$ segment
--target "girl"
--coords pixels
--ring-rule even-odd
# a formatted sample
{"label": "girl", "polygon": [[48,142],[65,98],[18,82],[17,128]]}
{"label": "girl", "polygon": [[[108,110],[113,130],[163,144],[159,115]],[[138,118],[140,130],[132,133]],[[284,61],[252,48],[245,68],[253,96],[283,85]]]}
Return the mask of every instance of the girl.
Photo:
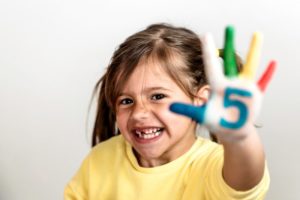
{"label": "girl", "polygon": [[[228,28],[223,58],[224,58],[225,74],[231,78],[224,78],[212,41],[209,36],[200,41],[197,35],[190,30],[165,24],[154,24],[126,39],[115,52],[105,74],[96,85],[96,89],[100,88],[97,113],[92,140],[93,149],[84,161],[80,169],[67,186],[65,190],[65,200],[131,199],[153,200],[180,199],[207,199],[211,200],[228,199],[263,199],[269,186],[269,178],[266,166],[263,148],[253,124],[255,116],[259,109],[262,93],[271,75],[272,67],[270,67],[257,86],[247,76],[257,58],[257,48],[251,51],[244,70],[241,75],[237,77],[233,46],[233,31]],[[196,136],[196,130],[197,122],[211,131],[221,144]],[[254,47],[258,43],[254,39]],[[177,115],[175,112],[188,116]]]}

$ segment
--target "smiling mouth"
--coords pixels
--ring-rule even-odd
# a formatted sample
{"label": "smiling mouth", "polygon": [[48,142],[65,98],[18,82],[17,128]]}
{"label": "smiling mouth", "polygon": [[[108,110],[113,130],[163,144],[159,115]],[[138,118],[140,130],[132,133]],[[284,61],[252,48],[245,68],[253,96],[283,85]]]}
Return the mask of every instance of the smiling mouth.
{"label": "smiling mouth", "polygon": [[164,129],[162,128],[148,128],[146,129],[139,129],[134,131],[135,135],[140,139],[148,140],[151,139],[155,138],[161,135]]}

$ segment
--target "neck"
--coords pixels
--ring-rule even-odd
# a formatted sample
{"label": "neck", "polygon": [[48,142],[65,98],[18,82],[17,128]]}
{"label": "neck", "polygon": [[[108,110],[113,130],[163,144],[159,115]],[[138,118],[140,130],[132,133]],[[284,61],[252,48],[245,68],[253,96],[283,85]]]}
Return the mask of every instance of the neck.
{"label": "neck", "polygon": [[171,152],[165,152],[165,155],[158,158],[145,158],[142,156],[133,148],[133,152],[136,158],[137,158],[138,164],[142,167],[148,168],[157,167],[168,163],[178,158],[190,150],[196,140],[196,137],[195,137],[188,143],[187,143],[185,147],[181,149],[176,149],[175,151],[177,152],[174,152],[174,150]]}

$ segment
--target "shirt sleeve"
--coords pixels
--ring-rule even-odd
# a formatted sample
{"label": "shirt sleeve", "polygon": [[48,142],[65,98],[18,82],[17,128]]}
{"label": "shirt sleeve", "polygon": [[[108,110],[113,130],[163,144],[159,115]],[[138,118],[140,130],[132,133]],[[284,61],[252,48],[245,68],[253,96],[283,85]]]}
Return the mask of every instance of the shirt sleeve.
{"label": "shirt sleeve", "polygon": [[75,175],[67,185],[65,188],[64,193],[64,200],[87,200],[88,198],[88,191],[87,193],[88,182],[89,162],[89,157],[87,157],[83,162],[80,168]]}
{"label": "shirt sleeve", "polygon": [[64,191],[64,200],[85,200],[85,198],[78,194],[76,190],[73,190],[75,189],[71,186],[73,185],[69,183],[66,187]]}
{"label": "shirt sleeve", "polygon": [[208,165],[208,174],[205,179],[206,195],[207,199],[215,199],[238,200],[263,200],[268,190],[270,182],[269,172],[268,171],[267,164],[265,164],[264,174],[261,180],[257,185],[250,189],[246,191],[238,191],[230,187],[225,181],[222,174],[223,162],[224,162],[223,157],[223,151],[218,151],[212,158]]}

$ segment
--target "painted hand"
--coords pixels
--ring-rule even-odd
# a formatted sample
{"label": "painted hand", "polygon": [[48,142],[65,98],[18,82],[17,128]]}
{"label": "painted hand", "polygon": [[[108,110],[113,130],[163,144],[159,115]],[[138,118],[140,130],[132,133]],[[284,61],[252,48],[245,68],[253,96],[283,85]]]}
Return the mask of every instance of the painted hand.
{"label": "painted hand", "polygon": [[255,120],[259,113],[263,95],[268,84],[273,74],[276,65],[275,61],[271,61],[266,70],[256,84],[255,79],[255,72],[258,64],[262,37],[260,33],[254,33],[246,62],[241,72],[239,74],[237,67],[234,50],[234,29],[227,26],[225,34],[225,43],[223,59],[224,66],[224,70],[216,52],[216,48],[210,34],[205,35],[202,41],[203,45],[203,53],[206,72],[211,89],[211,94],[208,102],[204,105],[199,107],[180,103],[175,103],[170,106],[170,111],[187,116],[204,125],[212,132],[216,134],[220,140],[234,140],[243,138],[254,130]]}

